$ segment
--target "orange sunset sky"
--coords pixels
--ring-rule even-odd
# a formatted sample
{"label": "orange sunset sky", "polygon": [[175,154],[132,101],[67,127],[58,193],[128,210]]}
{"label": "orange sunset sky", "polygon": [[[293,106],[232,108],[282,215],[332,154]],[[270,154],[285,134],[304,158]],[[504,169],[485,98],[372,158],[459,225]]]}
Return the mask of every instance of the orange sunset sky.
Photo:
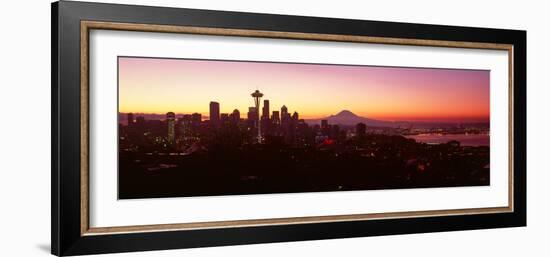
{"label": "orange sunset sky", "polygon": [[271,111],[279,109],[282,105],[286,105],[291,113],[297,111],[301,118],[309,119],[326,117],[344,110],[349,110],[360,116],[383,120],[438,121],[472,122],[473,121],[489,121],[489,98],[490,70],[471,70],[331,65],[229,61],[174,59],[119,57],[119,112],[150,113],[163,114],[170,111],[180,114],[198,112],[208,117],[210,100],[220,102],[221,113],[229,113],[236,109],[240,111],[241,117],[245,118],[249,107],[255,105],[250,94],[258,88],[270,102]]}

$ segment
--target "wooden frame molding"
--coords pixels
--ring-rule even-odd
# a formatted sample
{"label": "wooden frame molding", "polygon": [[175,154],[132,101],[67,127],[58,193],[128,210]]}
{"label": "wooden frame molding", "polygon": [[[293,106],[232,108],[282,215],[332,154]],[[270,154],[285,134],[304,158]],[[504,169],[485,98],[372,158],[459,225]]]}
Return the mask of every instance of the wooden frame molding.
{"label": "wooden frame molding", "polygon": [[[510,44],[504,44],[414,39],[326,34],[320,34],[274,31],[233,29],[162,25],[90,21],[82,20],[80,24],[80,143],[80,207],[80,231],[82,236],[105,234],[130,233],[217,228],[260,226],[348,221],[406,218],[481,214],[514,212],[514,207],[514,137],[513,117],[514,67],[514,47]],[[89,93],[89,32],[94,29],[101,30],[115,30],[149,32],[175,33],[252,37],[329,41],[421,46],[504,50],[508,51],[509,63],[509,158],[508,206],[500,207],[421,211],[343,215],[300,217],[247,220],[200,222],[188,223],[111,227],[90,227],[89,220],[90,216],[89,199]]]}

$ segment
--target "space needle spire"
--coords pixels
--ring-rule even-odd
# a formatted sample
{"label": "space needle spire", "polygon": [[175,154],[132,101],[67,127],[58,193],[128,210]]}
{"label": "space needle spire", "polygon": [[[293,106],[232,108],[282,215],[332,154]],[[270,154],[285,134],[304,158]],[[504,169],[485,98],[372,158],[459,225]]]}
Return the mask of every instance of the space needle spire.
{"label": "space needle spire", "polygon": [[255,90],[251,95],[254,99],[256,111],[256,118],[258,130],[258,136],[257,134],[258,143],[261,143],[261,129],[260,127],[261,125],[259,113],[260,113],[260,101],[263,96],[263,92],[262,94],[259,90]]}

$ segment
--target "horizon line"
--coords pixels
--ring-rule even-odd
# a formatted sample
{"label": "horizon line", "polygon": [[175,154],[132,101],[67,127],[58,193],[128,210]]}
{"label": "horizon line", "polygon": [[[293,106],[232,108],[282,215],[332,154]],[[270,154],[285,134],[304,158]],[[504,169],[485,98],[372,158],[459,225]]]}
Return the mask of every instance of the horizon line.
{"label": "horizon line", "polygon": [[[308,121],[320,121],[325,119],[329,119],[331,116],[335,116],[340,113],[344,111],[348,111],[360,118],[366,119],[370,119],[375,121],[390,122],[403,122],[426,123],[490,123],[490,117],[467,117],[459,118],[447,117],[425,118],[421,117],[413,118],[393,119],[375,118],[366,117],[358,115],[351,111],[347,110],[343,110],[335,114],[328,114],[328,116],[322,116],[315,118],[299,118]],[[165,116],[169,111],[165,113],[149,112],[126,112],[118,111],[119,115],[123,114],[127,114],[131,113],[137,115],[150,115]],[[176,115],[190,115],[196,113],[201,115],[202,120],[209,120],[210,116],[206,114],[198,112],[172,112]],[[245,115],[244,119],[246,119],[246,113],[244,113]],[[304,114],[297,113],[301,116]],[[231,114],[230,112],[225,114]]]}

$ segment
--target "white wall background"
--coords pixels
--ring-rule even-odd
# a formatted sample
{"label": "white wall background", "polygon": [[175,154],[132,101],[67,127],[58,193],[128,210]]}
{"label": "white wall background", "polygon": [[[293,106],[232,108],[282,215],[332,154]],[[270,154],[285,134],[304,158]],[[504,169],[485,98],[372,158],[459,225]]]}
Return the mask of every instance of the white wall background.
{"label": "white wall background", "polygon": [[[545,1],[480,1],[472,0],[450,1],[424,0],[406,1],[389,0],[372,2],[345,0],[334,1],[294,0],[260,1],[246,0],[201,0],[184,1],[170,0],[103,0],[111,2],[237,11],[377,20],[518,29],[528,30],[528,228],[499,229],[330,240],[252,245],[119,254],[115,256],[343,256],[484,256],[523,256],[549,256],[548,241],[550,225],[550,169],[547,165],[550,142],[548,134],[550,123],[546,109],[550,109],[550,80],[548,75],[550,55],[550,31],[547,26],[550,21],[547,13],[549,9]],[[49,255],[50,233],[50,5],[49,0],[9,1],[3,4],[0,20],[2,34],[0,42],[0,175],[0,256],[45,256]]]}

